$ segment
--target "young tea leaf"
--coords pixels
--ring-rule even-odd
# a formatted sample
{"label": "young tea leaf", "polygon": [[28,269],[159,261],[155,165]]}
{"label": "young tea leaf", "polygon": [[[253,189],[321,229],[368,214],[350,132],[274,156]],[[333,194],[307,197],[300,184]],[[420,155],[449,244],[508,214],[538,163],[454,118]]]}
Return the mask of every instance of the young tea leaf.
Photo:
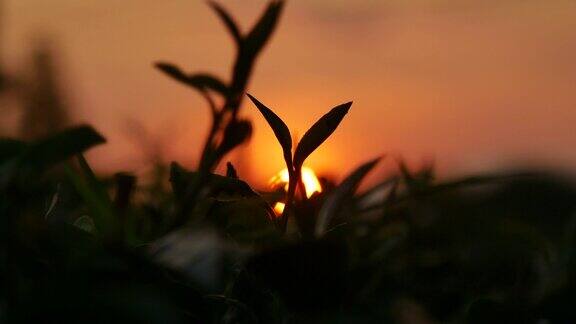
{"label": "young tea leaf", "polygon": [[253,130],[251,122],[248,120],[232,120],[227,126],[225,130],[224,129],[223,139],[219,146],[218,151],[219,157],[222,157],[236,147],[249,140],[252,134],[252,130]]}
{"label": "young tea leaf", "polygon": [[292,140],[290,132],[287,126],[274,112],[259,101],[255,98],[249,94],[247,95],[255,105],[266,120],[272,129],[282,148],[285,160],[289,170],[293,169],[292,168]]}
{"label": "young tea leaf", "polygon": [[178,67],[170,63],[161,62],[157,62],[154,66],[169,76],[180,82],[186,83],[187,79],[187,75]]}
{"label": "young tea leaf", "polygon": [[[238,179],[211,173],[207,175],[206,180],[207,195],[213,197],[220,195],[242,197],[260,196],[245,182]],[[197,179],[201,173],[189,171],[182,167],[177,162],[172,162],[170,170],[170,180],[174,194],[179,198],[184,198],[185,191],[189,184]]]}
{"label": "young tea leaf", "polygon": [[169,63],[159,62],[155,64],[158,69],[174,79],[182,83],[192,87],[201,92],[204,92],[210,90],[218,93],[224,95],[228,92],[228,88],[223,81],[216,77],[209,74],[203,73],[188,75],[175,65]]}
{"label": "young tea leaf", "polygon": [[65,160],[83,152],[91,147],[105,142],[104,138],[90,126],[78,126],[80,127],[71,128],[36,142],[29,146],[26,151],[22,156],[22,163],[31,166],[37,170],[41,170],[52,165]]}
{"label": "young tea leaf", "polygon": [[269,4],[266,10],[259,20],[245,38],[245,42],[246,48],[252,55],[256,55],[263,48],[274,31],[282,11],[285,2],[281,0],[272,0]]}
{"label": "young tea leaf", "polygon": [[333,133],[349,110],[353,102],[349,102],[344,104],[343,104],[336,107],[322,117],[306,132],[297,146],[294,156],[294,165],[296,169],[299,169],[303,164],[306,158],[315,150]]}
{"label": "young tea leaf", "polygon": [[328,195],[318,214],[318,220],[316,224],[316,236],[320,236],[324,234],[331,222],[335,217],[345,200],[353,194],[362,180],[374,167],[380,160],[380,157],[363,164],[346,177],[338,187]]}
{"label": "young tea leaf", "polygon": [[240,31],[235,21],[225,9],[217,3],[213,1],[209,1],[209,4],[211,7],[221,19],[225,26],[232,36],[237,45],[240,45],[242,41],[242,36]]}
{"label": "young tea leaf", "polygon": [[209,74],[203,73],[200,73],[189,76],[187,83],[192,86],[198,89],[207,90],[211,90],[215,92],[219,93],[223,95],[226,95],[228,91],[228,88],[223,81],[216,77]]}

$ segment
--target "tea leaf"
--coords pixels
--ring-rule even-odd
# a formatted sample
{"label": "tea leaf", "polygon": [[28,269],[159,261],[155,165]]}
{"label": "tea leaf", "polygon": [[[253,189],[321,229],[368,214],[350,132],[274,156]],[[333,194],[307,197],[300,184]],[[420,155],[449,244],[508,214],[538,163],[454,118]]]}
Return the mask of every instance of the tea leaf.
{"label": "tea leaf", "polygon": [[114,205],[119,212],[125,212],[130,204],[136,188],[137,180],[136,176],[125,172],[115,173],[114,179],[115,181],[115,188]]}
{"label": "tea leaf", "polygon": [[196,74],[188,75],[175,65],[169,63],[159,62],[155,66],[160,70],[169,76],[178,81],[182,83],[190,86],[201,92],[204,92],[209,90],[214,91],[223,95],[226,95],[228,91],[228,88],[223,81],[216,77],[212,75],[204,73],[200,73]]}
{"label": "tea leaf", "polygon": [[[213,197],[221,196],[232,197],[246,197],[259,196],[247,183],[241,180],[211,173],[207,175],[206,185],[209,189],[208,196]],[[177,198],[183,199],[189,184],[196,180],[200,176],[200,172],[192,172],[185,169],[175,162],[172,162],[170,172],[170,183],[171,181],[173,191]]]}
{"label": "tea leaf", "polygon": [[90,126],[78,126],[64,131],[32,144],[28,148],[21,157],[21,161],[25,165],[31,166],[37,170],[41,170],[83,152],[91,147],[105,142],[104,138]]}
{"label": "tea leaf", "polygon": [[216,77],[209,74],[199,73],[200,74],[195,74],[188,77],[188,84],[197,88],[207,90],[211,90],[221,94],[226,95],[228,91],[228,87],[221,80]]}
{"label": "tea leaf", "polygon": [[344,104],[343,104],[336,107],[319,119],[303,136],[296,149],[294,156],[294,165],[296,169],[300,168],[307,157],[315,150],[333,133],[347,113],[353,102],[349,102]]}
{"label": "tea leaf", "polygon": [[215,11],[222,21],[227,29],[229,31],[237,45],[242,44],[242,36],[240,31],[235,21],[225,9],[217,3],[213,1],[209,1],[209,4],[214,11]]}
{"label": "tea leaf", "polygon": [[246,50],[253,55],[255,55],[264,47],[274,30],[278,22],[278,19],[281,14],[284,5],[284,1],[279,0],[275,0],[270,2],[266,10],[259,20],[252,29],[245,39]]}
{"label": "tea leaf", "polygon": [[83,177],[71,167],[67,165],[64,169],[68,178],[88,208],[95,224],[98,232],[104,240],[114,240],[117,233],[118,225],[111,201],[101,183],[96,178],[92,170],[83,157],[79,156],[79,162]]}
{"label": "tea leaf", "polygon": [[224,136],[222,141],[219,146],[218,151],[219,157],[222,157],[236,147],[249,140],[252,134],[252,123],[248,120],[232,120],[227,126],[224,131]]}
{"label": "tea leaf", "polygon": [[290,132],[287,126],[272,110],[268,108],[263,104],[255,98],[249,94],[247,95],[252,101],[266,120],[272,129],[283,150],[284,158],[289,170],[291,170],[293,165],[292,160],[292,140]]}
{"label": "tea leaf", "polygon": [[77,157],[79,165],[83,175],[87,182],[87,183],[100,198],[102,204],[106,205],[105,207],[111,210],[113,205],[112,202],[104,185],[99,181],[94,172],[83,155],[79,154]]}
{"label": "tea leaf", "polygon": [[217,228],[223,230],[227,236],[238,242],[249,243],[259,242],[260,243],[268,243],[279,234],[275,227],[274,220],[274,213],[260,196],[255,196],[233,199],[216,199],[208,215],[208,220],[215,224]]}
{"label": "tea leaf", "polygon": [[188,76],[178,67],[170,63],[161,62],[157,62],[154,66],[169,76],[180,82],[185,83],[187,82]]}
{"label": "tea leaf", "polygon": [[316,236],[320,236],[324,234],[345,200],[353,195],[360,183],[364,178],[374,167],[379,161],[380,161],[381,157],[376,158],[365,163],[356,169],[344,179],[338,187],[328,195],[318,215],[318,220],[316,224]]}
{"label": "tea leaf", "polygon": [[227,167],[226,176],[232,178],[238,179],[238,175],[236,170],[231,162],[227,162],[226,167]]}
{"label": "tea leaf", "polygon": [[74,226],[88,233],[95,235],[97,234],[97,230],[95,224],[93,220],[90,216],[86,215],[83,215],[78,218],[73,222],[73,226]]}

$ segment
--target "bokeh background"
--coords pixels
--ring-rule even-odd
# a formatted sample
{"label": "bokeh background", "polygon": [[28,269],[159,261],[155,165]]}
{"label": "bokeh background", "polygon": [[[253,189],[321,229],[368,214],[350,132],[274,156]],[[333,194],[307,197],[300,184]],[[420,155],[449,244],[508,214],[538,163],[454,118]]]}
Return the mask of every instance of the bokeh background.
{"label": "bokeh background", "polygon": [[[576,171],[576,1],[565,0],[291,0],[288,4],[277,33],[259,61],[249,91],[274,109],[297,134],[303,134],[316,119],[333,106],[354,99],[354,105],[349,116],[329,141],[310,157],[308,164],[319,172],[340,177],[360,162],[383,153],[403,156],[414,163],[433,158],[441,175],[448,176],[521,166],[554,168],[572,172]],[[147,162],[142,153],[142,141],[154,142],[166,161],[177,160],[186,165],[194,165],[209,123],[209,113],[200,96],[160,74],[151,66],[156,60],[171,61],[191,71],[212,71],[227,79],[234,52],[231,40],[204,0],[4,0],[1,4],[1,58],[5,70],[12,74],[27,73],[30,66],[30,50],[40,42],[49,44],[58,72],[58,84],[73,122],[89,122],[109,139],[109,144],[91,151],[90,160],[101,171],[142,170]],[[244,113],[255,121],[255,136],[248,146],[232,157],[243,176],[260,185],[283,166],[281,151],[268,127],[252,106],[245,102]],[[265,4],[264,0],[221,0],[247,30]],[[2,130],[4,134],[16,132],[20,110],[10,101],[3,112]],[[135,125],[146,130],[147,136],[135,136]]]}

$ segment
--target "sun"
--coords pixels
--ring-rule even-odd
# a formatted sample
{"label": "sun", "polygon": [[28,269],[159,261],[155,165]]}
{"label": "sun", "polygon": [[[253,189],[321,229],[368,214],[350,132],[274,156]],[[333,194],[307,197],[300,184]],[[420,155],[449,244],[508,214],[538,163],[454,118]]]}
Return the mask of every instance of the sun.
{"label": "sun", "polygon": [[[302,181],[304,185],[307,198],[310,198],[314,193],[318,192],[318,193],[322,192],[322,188],[320,183],[315,173],[311,168],[307,167],[302,167]],[[284,186],[284,190],[288,190],[289,174],[286,168],[279,172],[269,180],[272,187]],[[282,202],[277,202],[274,207],[274,211],[278,214],[282,213],[286,204]]]}

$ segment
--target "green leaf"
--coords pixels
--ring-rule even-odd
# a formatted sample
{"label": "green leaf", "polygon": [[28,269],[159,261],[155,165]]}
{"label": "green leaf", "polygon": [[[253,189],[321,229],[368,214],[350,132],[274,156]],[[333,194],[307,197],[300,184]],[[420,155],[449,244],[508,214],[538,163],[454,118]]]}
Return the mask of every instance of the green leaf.
{"label": "green leaf", "polygon": [[336,107],[319,119],[303,136],[296,149],[294,156],[294,166],[297,171],[303,164],[306,158],[315,150],[333,133],[349,110],[353,102],[349,102],[344,104],[343,104]]}
{"label": "green leaf", "polygon": [[292,162],[292,138],[289,130],[287,126],[274,112],[259,101],[255,98],[249,94],[247,95],[255,105],[266,120],[273,131],[276,137],[282,148],[285,161],[289,170],[292,170],[293,163]]}
{"label": "green leaf", "polygon": [[327,197],[319,212],[316,227],[316,236],[322,236],[328,229],[331,222],[336,216],[346,199],[353,195],[360,183],[364,178],[374,167],[380,160],[380,157],[363,164],[346,177],[337,188],[332,191]]}
{"label": "green leaf", "polygon": [[272,0],[269,4],[264,13],[245,38],[245,42],[246,50],[253,55],[256,55],[266,44],[276,27],[284,5],[284,1],[280,0]]}
{"label": "green leaf", "polygon": [[83,215],[76,219],[73,224],[76,227],[86,232],[91,234],[96,235],[97,233],[96,227],[93,220],[90,216],[87,215]]}
{"label": "green leaf", "polygon": [[242,42],[242,36],[240,31],[235,21],[225,9],[217,3],[213,1],[210,1],[209,4],[211,7],[217,14],[220,18],[227,29],[232,36],[237,45],[240,45]]}
{"label": "green leaf", "polygon": [[225,95],[227,94],[228,88],[222,80],[212,75],[205,73],[200,73],[188,75],[175,65],[169,63],[159,62],[155,64],[158,69],[174,79],[182,83],[192,87],[201,92],[204,92],[210,90]]}
{"label": "green leaf", "polygon": [[64,170],[72,184],[87,206],[98,233],[103,240],[112,240],[116,238],[118,227],[118,220],[115,214],[112,203],[104,187],[96,178],[91,168],[83,157],[79,155],[79,163],[82,174],[82,176],[70,166],[66,166]]}

